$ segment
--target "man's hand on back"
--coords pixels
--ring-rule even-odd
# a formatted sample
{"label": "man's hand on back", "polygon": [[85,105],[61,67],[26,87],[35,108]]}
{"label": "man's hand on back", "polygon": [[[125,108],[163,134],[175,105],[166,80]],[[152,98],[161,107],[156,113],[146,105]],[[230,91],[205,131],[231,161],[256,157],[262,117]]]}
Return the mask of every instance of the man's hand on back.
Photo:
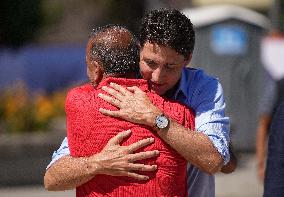
{"label": "man's hand on back", "polygon": [[107,102],[119,108],[119,111],[113,111],[101,108],[98,110],[105,115],[121,118],[128,121],[135,123],[146,125],[151,127],[154,126],[156,116],[160,115],[163,112],[155,106],[148,97],[147,94],[137,87],[136,86],[125,88],[119,85],[114,83],[110,83],[110,87],[104,86],[102,89],[110,95],[110,96],[103,94],[99,94],[98,96]]}
{"label": "man's hand on back", "polygon": [[129,130],[120,133],[111,139],[107,144],[103,150],[99,153],[88,159],[89,161],[88,163],[97,165],[98,170],[95,174],[105,174],[113,176],[126,176],[134,178],[140,180],[146,180],[150,177],[141,175],[134,171],[153,171],[157,169],[157,165],[147,165],[143,164],[135,163],[135,161],[141,160],[154,157],[158,155],[159,151],[157,150],[134,153],[137,150],[154,142],[154,138],[147,138],[139,141],[128,146],[119,146],[120,142],[125,138],[130,135],[131,131]]}
{"label": "man's hand on back", "polygon": [[126,146],[121,146],[120,142],[131,134],[131,131],[124,131],[119,133],[111,139],[100,153],[87,157],[74,157],[67,155],[62,157],[48,168],[44,177],[44,184],[46,189],[52,191],[61,191],[75,188],[87,182],[99,174],[104,174],[114,176],[126,176],[141,180],[148,180],[148,176],[138,174],[138,171],[155,171],[158,167],[155,165],[148,165],[136,163],[137,161],[158,156],[160,152],[157,150],[134,153],[137,150],[154,142],[154,138],[147,138]]}

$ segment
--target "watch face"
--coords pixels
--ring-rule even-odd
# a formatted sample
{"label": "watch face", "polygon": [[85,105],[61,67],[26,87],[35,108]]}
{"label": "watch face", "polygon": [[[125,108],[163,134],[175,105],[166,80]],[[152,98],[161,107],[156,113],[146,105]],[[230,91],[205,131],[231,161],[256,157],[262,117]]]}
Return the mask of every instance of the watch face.
{"label": "watch face", "polygon": [[161,116],[157,116],[156,121],[156,126],[161,129],[163,129],[167,127],[169,122],[167,117],[163,116],[165,115],[159,115]]}

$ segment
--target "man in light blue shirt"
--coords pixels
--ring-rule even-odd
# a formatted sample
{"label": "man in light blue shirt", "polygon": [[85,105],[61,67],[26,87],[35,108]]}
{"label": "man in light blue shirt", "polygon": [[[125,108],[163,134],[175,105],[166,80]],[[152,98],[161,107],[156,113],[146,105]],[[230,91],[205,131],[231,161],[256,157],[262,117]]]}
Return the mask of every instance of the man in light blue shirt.
{"label": "man in light blue shirt", "polygon": [[[118,97],[130,95],[130,98],[122,98],[118,101],[121,103],[120,110],[116,112],[101,110],[104,114],[123,118],[136,123],[152,126],[159,136],[189,161],[188,176],[188,195],[202,197],[214,197],[215,193],[214,174],[224,165],[230,160],[229,146],[229,118],[225,116],[225,105],[222,88],[218,80],[207,75],[201,70],[184,67],[190,62],[194,44],[194,31],[190,20],[176,10],[154,10],[144,17],[140,38],[140,42],[142,46],[140,56],[140,71],[143,78],[149,81],[150,88],[158,94],[178,101],[192,108],[196,112],[195,127],[197,132],[192,132],[186,129],[169,119],[170,124],[165,129],[158,129],[153,125],[155,118],[160,112],[155,107],[148,103],[146,99],[137,89],[133,88],[129,90],[123,89],[114,85],[110,88],[106,88],[106,91],[115,92],[113,95],[117,100]],[[52,162],[49,164],[47,172],[52,168],[55,161],[70,153],[68,147],[67,138],[65,138],[59,150],[54,153]],[[132,113],[139,105],[141,114],[136,116]],[[131,103],[129,99],[133,99],[134,106],[124,105],[122,103]],[[106,98],[103,94],[102,98],[112,103],[112,99]],[[126,113],[122,110],[129,110]],[[117,98],[117,93],[121,93]],[[67,163],[69,166],[72,162]]]}

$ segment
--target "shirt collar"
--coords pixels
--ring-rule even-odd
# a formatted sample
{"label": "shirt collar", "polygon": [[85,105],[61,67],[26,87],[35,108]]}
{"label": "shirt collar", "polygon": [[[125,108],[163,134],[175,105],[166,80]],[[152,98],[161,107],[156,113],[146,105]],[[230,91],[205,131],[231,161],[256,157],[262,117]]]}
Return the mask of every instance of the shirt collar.
{"label": "shirt collar", "polygon": [[187,98],[188,94],[189,80],[189,69],[185,67],[183,67],[181,77],[178,83],[177,84],[173,89],[175,89],[172,99],[177,99],[181,96],[185,98]]}
{"label": "shirt collar", "polygon": [[[181,96],[185,98],[187,98],[188,93],[189,81],[189,70],[193,68],[184,67],[182,68],[182,72],[181,77],[177,84],[172,88],[166,92],[165,97],[176,100],[177,99]],[[140,79],[143,77],[141,76],[140,72],[137,74],[137,78]]]}

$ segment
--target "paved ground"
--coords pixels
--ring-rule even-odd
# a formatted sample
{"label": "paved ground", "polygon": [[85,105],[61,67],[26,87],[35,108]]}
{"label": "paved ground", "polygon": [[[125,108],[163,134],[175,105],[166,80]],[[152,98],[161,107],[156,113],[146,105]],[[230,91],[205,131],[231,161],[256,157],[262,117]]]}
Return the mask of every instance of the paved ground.
{"label": "paved ground", "polygon": [[234,173],[227,175],[222,174],[218,174],[216,177],[216,197],[261,197],[263,192],[263,185],[257,180],[256,171],[256,165],[255,156],[253,155],[241,155],[237,158],[239,158],[239,164],[237,169]]}
{"label": "paved ground", "polygon": [[[229,175],[224,175],[220,174],[216,175],[216,197],[258,197],[262,196],[262,185],[257,181],[256,176],[255,161],[254,155],[244,154],[246,155],[240,155],[239,160],[239,166],[235,172]],[[45,191],[43,187],[13,187],[11,188],[0,188],[0,196],[3,197],[68,197],[75,197],[75,191],[55,192],[49,192]]]}

